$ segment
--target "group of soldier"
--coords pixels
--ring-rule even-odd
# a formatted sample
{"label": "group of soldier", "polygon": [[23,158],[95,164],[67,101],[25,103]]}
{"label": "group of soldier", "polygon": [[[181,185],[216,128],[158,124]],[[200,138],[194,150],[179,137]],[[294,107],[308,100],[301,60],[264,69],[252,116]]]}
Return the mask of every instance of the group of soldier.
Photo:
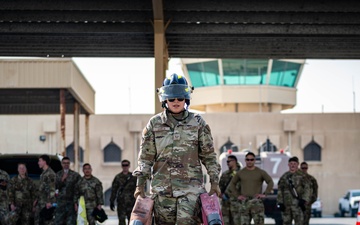
{"label": "group of soldier", "polygon": [[[228,155],[227,162],[229,169],[222,174],[219,184],[221,191],[221,205],[224,223],[230,225],[249,225],[253,219],[254,224],[264,224],[265,211],[264,207],[263,200],[267,195],[272,194],[274,184],[272,179],[267,172],[255,166],[255,154],[248,152],[245,157],[246,167],[241,169],[236,157],[233,155]],[[277,205],[281,212],[284,225],[291,225],[293,220],[296,225],[308,225],[311,215],[311,204],[316,201],[318,193],[318,185],[316,179],[307,173],[308,165],[305,161],[301,163],[301,171],[299,168],[299,160],[296,156],[289,158],[288,163],[289,171],[283,174],[279,180],[278,185]],[[264,180],[267,184],[265,191],[261,191]]]}
{"label": "group of soldier", "polygon": [[[80,196],[84,196],[87,220],[90,225],[95,225],[96,220],[92,213],[95,207],[101,210],[104,203],[102,183],[92,173],[91,165],[87,163],[83,165],[83,178],[76,172],[70,169],[70,160],[67,156],[62,159],[62,170],[56,173],[49,167],[50,159],[48,155],[41,155],[38,164],[43,171],[40,177],[39,186],[35,185],[34,181],[28,177],[26,165],[22,163],[18,164],[18,175],[10,179],[8,174],[0,169],[0,224],[5,225],[14,225],[18,222],[23,225],[31,224],[31,217],[34,216],[35,225],[51,225],[76,224],[77,217],[78,203]],[[255,224],[264,224],[264,208],[263,199],[272,192],[274,184],[272,179],[266,171],[255,166],[256,155],[250,152],[245,156],[246,167],[242,168],[233,154],[227,157],[228,170],[222,174],[219,184],[221,192],[221,208],[225,225],[240,225],[251,224],[252,219]],[[299,161],[297,157],[291,157],[288,162],[289,171],[282,175],[278,183],[278,191],[277,200],[278,206],[282,213],[283,225],[289,225],[294,220],[296,225],[308,225],[311,214],[311,204],[316,201],[318,185],[316,179],[307,173],[308,166],[306,162],[301,163],[301,171],[299,167]],[[114,211],[116,203],[119,225],[126,225],[125,219],[129,220],[135,199],[133,194],[136,188],[137,178],[129,171],[130,161],[122,160],[122,171],[116,175],[112,183],[112,189],[110,199],[110,209]],[[265,180],[267,186],[263,192],[262,185]]]}
{"label": "group of soldier", "polygon": [[[102,184],[99,179],[92,175],[92,169],[90,164],[86,163],[83,166],[83,176],[76,172],[70,169],[70,159],[64,156],[61,161],[62,166],[62,170],[55,173],[50,166],[50,157],[47,155],[41,155],[37,163],[42,170],[38,186],[27,174],[26,164],[22,163],[18,163],[18,175],[10,179],[6,171],[0,170],[0,225],[30,225],[33,217],[35,225],[75,225],[77,222],[77,212],[79,208],[78,204],[80,196],[84,196],[87,223],[91,225],[96,225],[96,218],[94,214],[95,209],[101,211],[104,204],[103,189]],[[125,218],[129,219],[131,211],[135,201],[133,194],[136,187],[136,179],[129,171],[130,162],[127,160],[122,160],[123,171],[114,178],[110,200],[111,210],[114,210],[114,204],[117,199],[119,224],[125,225]]]}

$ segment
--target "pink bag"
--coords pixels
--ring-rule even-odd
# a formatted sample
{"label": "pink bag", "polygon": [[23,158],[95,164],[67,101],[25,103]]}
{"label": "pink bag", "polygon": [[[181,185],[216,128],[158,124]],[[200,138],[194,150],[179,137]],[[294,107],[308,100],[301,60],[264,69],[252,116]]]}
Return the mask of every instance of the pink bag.
{"label": "pink bag", "polygon": [[152,214],[153,210],[154,200],[149,197],[142,198],[140,195],[137,198],[132,211],[130,219],[130,225],[151,225],[152,221]]}
{"label": "pink bag", "polygon": [[216,194],[209,196],[208,193],[204,193],[200,195],[201,202],[202,208],[201,206],[202,212],[202,216],[203,224],[206,225],[224,225],[222,217],[222,214],[220,205],[219,200]]}

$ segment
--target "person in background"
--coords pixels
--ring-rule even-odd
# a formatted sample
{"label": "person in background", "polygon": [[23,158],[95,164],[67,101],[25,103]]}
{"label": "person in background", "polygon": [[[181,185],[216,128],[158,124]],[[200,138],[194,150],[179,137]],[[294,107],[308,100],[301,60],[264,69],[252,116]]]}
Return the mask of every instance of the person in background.
{"label": "person in background", "polygon": [[17,168],[18,172],[18,175],[13,177],[10,181],[8,191],[10,205],[11,211],[13,215],[9,218],[8,225],[16,225],[17,221],[20,219],[22,225],[31,225],[31,220],[33,213],[32,211],[36,193],[36,188],[35,184],[32,179],[29,178],[27,172],[27,166],[23,163],[19,163]]}
{"label": "person in background", "polygon": [[310,201],[307,205],[306,203],[306,209],[304,213],[304,225],[309,225],[310,217],[311,219],[311,205],[317,200],[318,196],[318,184],[316,179],[308,173],[308,165],[306,162],[302,162],[300,165],[301,171],[306,174],[307,177],[310,182],[310,186],[311,192]]}
{"label": "person in background", "polygon": [[3,225],[7,225],[7,219],[9,211],[9,204],[7,190],[8,183],[10,179],[10,178],[7,172],[3,170],[0,169],[0,224]]}
{"label": "person in background", "polygon": [[122,168],[122,172],[116,175],[112,183],[111,195],[110,200],[110,208],[113,212],[115,208],[114,200],[118,201],[117,202],[117,212],[119,223],[119,225],[125,225],[125,219],[130,220],[132,209],[135,203],[134,192],[135,192],[137,179],[135,176],[132,176],[132,172],[129,171],[130,165],[130,161],[125,159],[121,163]]}
{"label": "person in background", "polygon": [[[264,225],[265,215],[265,210],[264,205],[262,199],[264,199],[267,194],[271,194],[273,189],[274,183],[271,177],[266,171],[259,168],[255,166],[255,154],[249,151],[245,156],[246,167],[237,172],[237,173],[232,179],[228,187],[228,193],[237,199],[240,203],[240,221],[242,222],[237,221],[237,224],[246,225],[250,225],[253,218],[255,224],[260,225]],[[267,183],[266,191],[262,191],[263,181]],[[240,185],[240,190],[235,186]]]}
{"label": "person in background", "polygon": [[55,211],[55,224],[58,225],[64,225],[62,224],[71,225],[76,224],[76,218],[77,214],[76,214],[73,202],[75,190],[75,186],[81,177],[78,173],[70,169],[70,157],[63,157],[61,161],[62,166],[62,170],[58,171],[56,174],[56,191],[57,207]]}
{"label": "person in background", "polygon": [[151,193],[154,200],[154,216],[156,224],[161,224],[196,225],[200,222],[198,213],[199,207],[198,203],[200,194],[207,192],[204,186],[202,164],[204,165],[210,178],[211,188],[210,186],[209,195],[215,194],[220,195],[219,182],[219,175],[221,168],[217,161],[216,154],[214,148],[210,127],[200,115],[187,111],[190,104],[190,96],[193,88],[189,86],[184,76],[173,74],[163,80],[163,86],[157,90],[164,111],[152,117],[146,126],[143,131],[138,162],[138,166],[132,174],[138,177],[136,190],[134,194],[135,198],[139,195],[144,197],[146,181],[151,178]]}
{"label": "person in background", "polygon": [[54,225],[54,219],[46,220],[40,217],[40,212],[43,208],[50,209],[56,201],[55,194],[55,187],[56,175],[54,171],[50,167],[50,157],[45,154],[39,157],[38,165],[43,171],[40,177],[39,186],[37,195],[37,199],[34,201],[35,213],[34,217],[35,225]]}
{"label": "person in background", "polygon": [[310,182],[307,177],[303,172],[299,170],[299,160],[296,156],[289,158],[288,163],[289,171],[283,174],[280,179],[278,183],[278,190],[277,201],[279,209],[282,211],[283,225],[291,225],[293,220],[295,221],[295,225],[304,225],[304,213],[306,205],[310,200],[311,193]]}
{"label": "person in background", "polygon": [[228,169],[222,174],[219,182],[219,186],[221,191],[221,209],[223,217],[223,220],[224,224],[232,225],[236,225],[235,221],[240,221],[240,215],[238,212],[239,209],[236,201],[232,201],[229,197],[225,192],[232,179],[241,168],[241,167],[237,160],[236,156],[232,155],[228,155],[227,157],[227,161]]}
{"label": "person in background", "polygon": [[80,178],[76,185],[74,197],[75,209],[76,212],[78,209],[78,203],[80,196],[84,196],[87,218],[89,225],[96,225],[96,219],[91,215],[95,207],[101,210],[103,204],[104,206],[103,189],[102,184],[99,179],[92,175],[92,169],[90,163],[85,163],[83,166],[83,170],[84,176]]}

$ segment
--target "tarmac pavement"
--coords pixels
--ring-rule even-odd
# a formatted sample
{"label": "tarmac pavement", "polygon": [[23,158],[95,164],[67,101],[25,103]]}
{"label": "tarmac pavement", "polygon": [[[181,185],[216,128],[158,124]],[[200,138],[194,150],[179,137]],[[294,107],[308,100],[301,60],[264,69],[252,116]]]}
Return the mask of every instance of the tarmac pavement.
{"label": "tarmac pavement", "polygon": [[[329,216],[325,216],[321,218],[311,218],[310,221],[310,225],[355,225],[356,223],[357,218],[355,217],[344,217],[344,218]],[[116,216],[109,216],[109,219],[103,223],[101,224],[112,225],[118,225],[118,221]],[[270,218],[266,218],[265,220],[265,224],[269,225],[271,224],[275,224],[274,220]]]}

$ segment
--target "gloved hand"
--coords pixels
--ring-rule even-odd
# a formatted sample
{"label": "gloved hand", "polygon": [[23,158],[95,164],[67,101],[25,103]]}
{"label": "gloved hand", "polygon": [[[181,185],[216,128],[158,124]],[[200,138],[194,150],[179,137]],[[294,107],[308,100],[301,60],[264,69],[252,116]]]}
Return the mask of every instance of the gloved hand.
{"label": "gloved hand", "polygon": [[214,183],[216,182],[212,183],[211,182],[211,187],[209,193],[210,196],[214,194],[215,192],[216,194],[216,195],[220,197],[221,195],[221,193],[218,183]]}
{"label": "gloved hand", "polygon": [[110,208],[113,212],[115,208],[114,202],[110,202]]}
{"label": "gloved hand", "polygon": [[285,210],[285,205],[281,203],[280,202],[277,206],[280,210],[280,211],[284,212]]}
{"label": "gloved hand", "polygon": [[303,211],[307,210],[306,209],[305,204],[306,206],[306,201],[302,199],[299,199],[298,205],[302,210]]}
{"label": "gloved hand", "polygon": [[135,191],[134,194],[135,199],[140,195],[143,199],[145,196],[145,185],[140,185],[138,186],[137,186]]}

